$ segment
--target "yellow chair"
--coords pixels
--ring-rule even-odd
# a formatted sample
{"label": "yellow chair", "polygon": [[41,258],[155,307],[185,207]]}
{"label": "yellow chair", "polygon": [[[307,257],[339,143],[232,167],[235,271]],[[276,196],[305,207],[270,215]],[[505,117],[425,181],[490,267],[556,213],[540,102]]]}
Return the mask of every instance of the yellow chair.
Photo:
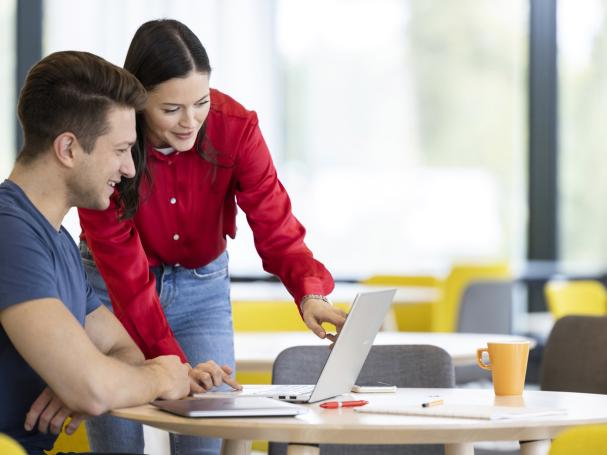
{"label": "yellow chair", "polygon": [[555,280],[547,283],[544,288],[548,307],[555,319],[568,315],[605,315],[607,312],[607,294],[605,288],[600,282],[591,280],[579,281],[573,281]]}
{"label": "yellow chair", "polygon": [[0,434],[0,454],[5,455],[26,455],[26,453],[19,443],[18,444],[15,440],[4,434]]}
{"label": "yellow chair", "polygon": [[89,452],[91,451],[86,432],[86,427],[83,421],[72,435],[67,435],[65,432],[65,426],[59,435],[51,451],[47,451],[47,455],[54,455],[61,452],[69,453],[70,452],[76,453]]}
{"label": "yellow chair", "polygon": [[508,265],[504,263],[474,264],[462,264],[454,265],[442,286],[441,300],[433,307],[432,324],[432,330],[442,332],[452,332],[456,331],[459,312],[459,306],[466,287],[472,282],[490,279],[504,279],[510,277],[510,271]]}
{"label": "yellow chair", "polygon": [[232,313],[234,328],[235,331],[252,331],[256,332],[261,331],[307,331],[308,329],[301,318],[296,306],[292,301],[234,301],[232,304]]}
{"label": "yellow chair", "polygon": [[[432,329],[432,323],[433,307],[437,302],[402,303],[394,302],[391,308],[392,315],[398,331],[424,332]],[[429,287],[439,289],[442,283],[440,279],[434,276],[394,275],[374,275],[360,282],[361,284],[369,286],[396,287]]]}
{"label": "yellow chair", "polygon": [[441,285],[441,280],[434,276],[430,276],[422,275],[418,276],[412,275],[374,275],[364,280],[363,280],[361,284],[366,285],[393,286],[430,287],[437,287]]}
{"label": "yellow chair", "polygon": [[602,455],[606,453],[607,447],[607,425],[592,425],[590,426],[582,426],[569,429],[557,436],[552,443],[549,455],[575,455],[579,454],[588,455]]}

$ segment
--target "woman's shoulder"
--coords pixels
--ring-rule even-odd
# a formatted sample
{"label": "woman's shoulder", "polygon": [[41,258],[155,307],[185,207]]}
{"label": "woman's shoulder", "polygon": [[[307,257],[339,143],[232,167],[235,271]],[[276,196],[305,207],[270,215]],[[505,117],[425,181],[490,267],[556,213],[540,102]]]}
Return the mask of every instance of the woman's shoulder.
{"label": "woman's shoulder", "polygon": [[248,110],[240,103],[228,95],[216,89],[211,89],[211,107],[210,114],[215,115],[222,116],[226,118],[232,118],[235,120],[241,119],[242,120],[256,119],[256,114],[254,111]]}

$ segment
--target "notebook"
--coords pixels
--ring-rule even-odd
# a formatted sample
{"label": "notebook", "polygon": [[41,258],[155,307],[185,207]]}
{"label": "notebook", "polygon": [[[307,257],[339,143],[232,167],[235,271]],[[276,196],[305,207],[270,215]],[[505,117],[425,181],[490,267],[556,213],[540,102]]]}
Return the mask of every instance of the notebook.
{"label": "notebook", "polygon": [[252,417],[275,416],[293,416],[307,412],[305,408],[293,404],[262,397],[247,397],[221,398],[216,398],[193,399],[173,400],[157,400],[151,403],[162,410],[175,414],[187,417],[209,418],[228,417]]}
{"label": "notebook", "polygon": [[372,404],[359,408],[354,408],[355,412],[364,413],[372,413],[402,415],[406,415],[476,419],[495,420],[516,419],[557,415],[561,415],[567,413],[565,409],[546,408],[520,407],[477,405],[467,405],[449,404],[430,407],[425,408],[420,405],[415,406],[381,405],[373,405]]}
{"label": "notebook", "polygon": [[251,395],[269,397],[280,400],[303,403],[320,401],[350,392],[360,372],[382,323],[396,293],[395,289],[362,292],[357,295],[355,299],[337,340],[334,344],[328,358],[318,379],[316,385],[279,385],[269,386],[246,394]]}

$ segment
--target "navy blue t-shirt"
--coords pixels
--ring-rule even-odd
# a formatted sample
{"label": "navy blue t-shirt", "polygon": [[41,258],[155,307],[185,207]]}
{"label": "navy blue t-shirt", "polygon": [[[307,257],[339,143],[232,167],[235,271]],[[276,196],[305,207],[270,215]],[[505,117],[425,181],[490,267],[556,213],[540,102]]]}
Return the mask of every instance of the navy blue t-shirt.
{"label": "navy blue t-shirt", "polygon": [[[6,179],[0,186],[0,310],[27,301],[44,298],[55,298],[61,300],[82,326],[87,314],[95,310],[101,303],[88,283],[81,263],[78,248],[69,234],[62,226],[58,232],[34,206],[18,185]],[[42,449],[49,450],[57,437],[53,435],[40,433],[35,429],[29,433],[24,430],[24,423],[27,411],[46,385],[42,378],[29,366],[15,349],[2,326],[0,326],[0,433],[6,433],[20,442],[30,454],[42,454]]]}

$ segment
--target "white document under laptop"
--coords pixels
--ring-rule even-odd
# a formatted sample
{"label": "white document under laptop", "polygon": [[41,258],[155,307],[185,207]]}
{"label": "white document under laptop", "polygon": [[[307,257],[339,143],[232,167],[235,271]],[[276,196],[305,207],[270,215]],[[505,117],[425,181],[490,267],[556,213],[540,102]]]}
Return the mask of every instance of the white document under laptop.
{"label": "white document under laptop", "polygon": [[352,305],[343,327],[332,349],[321,373],[315,385],[274,385],[255,389],[243,393],[247,395],[268,397],[293,402],[303,403],[320,401],[350,392],[361,370],[394,297],[396,289],[362,292],[357,295]]}

